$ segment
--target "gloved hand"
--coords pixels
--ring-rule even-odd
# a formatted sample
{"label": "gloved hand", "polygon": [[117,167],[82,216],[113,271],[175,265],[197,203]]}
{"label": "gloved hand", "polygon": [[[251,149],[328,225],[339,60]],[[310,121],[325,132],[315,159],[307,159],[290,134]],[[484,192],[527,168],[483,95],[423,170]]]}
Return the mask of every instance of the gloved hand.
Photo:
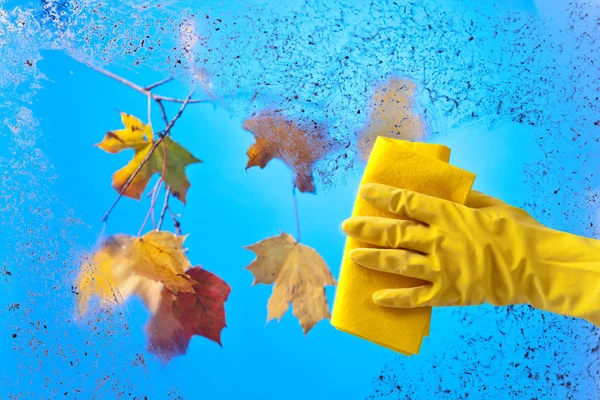
{"label": "gloved hand", "polygon": [[464,205],[411,191],[374,183],[361,185],[359,196],[379,208],[396,214],[398,219],[375,217],[354,217],[344,221],[342,228],[351,237],[380,248],[359,248],[350,252],[350,258],[359,265],[380,271],[408,276],[424,280],[423,285],[412,288],[389,288],[373,293],[373,301],[382,306],[405,308],[428,306],[453,306],[489,303],[495,305],[521,304],[526,303],[543,310],[585,319],[600,327],[600,241],[550,229],[542,225],[524,211],[496,199],[477,192],[472,192]]}

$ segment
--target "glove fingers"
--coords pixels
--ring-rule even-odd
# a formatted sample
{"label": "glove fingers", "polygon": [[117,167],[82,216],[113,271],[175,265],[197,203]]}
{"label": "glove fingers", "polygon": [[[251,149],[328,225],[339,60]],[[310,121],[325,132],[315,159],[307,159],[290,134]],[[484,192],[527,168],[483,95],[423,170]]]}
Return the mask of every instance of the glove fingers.
{"label": "glove fingers", "polygon": [[356,263],[367,268],[383,272],[396,274],[415,278],[429,281],[433,281],[437,274],[432,265],[428,257],[420,253],[408,250],[394,249],[381,249],[359,248],[353,250],[349,253],[349,257]]}
{"label": "glove fingers", "polygon": [[347,235],[357,240],[380,247],[389,248],[400,248],[427,253],[432,249],[435,241],[435,236],[433,230],[422,223],[410,220],[403,220],[386,218],[361,216],[349,218],[343,222],[342,228]]}
{"label": "glove fingers", "polygon": [[387,307],[402,308],[412,308],[428,306],[433,306],[435,294],[432,285],[424,285],[411,288],[391,289],[385,289],[375,292],[372,296],[373,301],[378,305]]}
{"label": "glove fingers", "polygon": [[398,215],[402,218],[423,222],[430,225],[436,221],[436,217],[448,201],[408,190],[375,183],[362,184],[359,190],[359,194],[364,200],[377,207],[384,210]]}
{"label": "glove fingers", "polygon": [[470,208],[481,208],[495,206],[509,206],[508,204],[501,200],[478,191],[471,190],[468,195],[466,200],[465,205]]}
{"label": "glove fingers", "polygon": [[534,225],[542,225],[524,210],[513,206],[497,198],[475,191],[471,191],[468,196],[465,205],[470,208],[481,209],[486,209],[482,211],[499,213],[510,216],[515,219]]}

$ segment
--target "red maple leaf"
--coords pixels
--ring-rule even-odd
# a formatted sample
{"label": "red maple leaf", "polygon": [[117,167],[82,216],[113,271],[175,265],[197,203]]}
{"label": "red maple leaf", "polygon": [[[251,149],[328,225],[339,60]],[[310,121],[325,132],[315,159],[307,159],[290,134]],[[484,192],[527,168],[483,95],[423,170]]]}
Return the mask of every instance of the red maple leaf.
{"label": "red maple leaf", "polygon": [[228,284],[216,275],[197,266],[186,271],[187,275],[191,278],[195,293],[180,292],[175,294],[168,290],[163,288],[159,306],[149,322],[146,329],[149,338],[148,345],[148,351],[159,356],[163,361],[167,362],[175,356],[186,354],[190,339],[195,335],[203,336],[221,345],[221,331],[226,326],[224,304],[231,290]]}

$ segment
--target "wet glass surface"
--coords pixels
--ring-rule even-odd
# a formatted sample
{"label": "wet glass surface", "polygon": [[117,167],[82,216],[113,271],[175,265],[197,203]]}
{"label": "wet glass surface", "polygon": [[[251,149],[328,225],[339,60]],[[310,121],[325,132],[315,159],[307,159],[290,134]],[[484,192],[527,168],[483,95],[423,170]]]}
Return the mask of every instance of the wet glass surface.
{"label": "wet glass surface", "polygon": [[[600,189],[600,128],[599,97],[600,7],[596,1],[424,2],[357,1],[219,2],[4,1],[0,0],[0,303],[0,399],[50,398],[109,399],[115,398],[414,399],[597,398],[600,385],[599,330],[586,322],[535,310],[527,306],[435,308],[431,332],[419,355],[408,358],[337,331],[323,320],[305,336],[290,311],[278,322],[265,323],[271,286],[252,286],[253,275],[244,269],[255,256],[243,247],[283,231],[298,236],[294,208],[296,200],[303,244],[315,248],[337,278],[345,238],[339,224],[350,215],[364,163],[373,139],[368,128],[377,122],[379,131],[393,137],[447,144],[452,150],[452,163],[477,174],[475,188],[525,209],[546,226],[598,239]],[[77,276],[83,255],[110,234],[147,232],[159,221],[162,196],[154,217],[140,230],[153,199],[146,197],[156,182],[156,175],[139,201],[123,197],[105,222],[101,220],[118,195],[111,185],[111,175],[130,161],[131,153],[109,154],[95,147],[109,130],[121,129],[119,110],[147,120],[147,97],[93,68],[103,68],[143,87],[171,76],[174,80],[155,89],[158,94],[184,100],[193,88],[200,104],[189,104],[173,129],[172,137],[204,162],[186,168],[191,185],[185,206],[173,198],[169,205],[187,237],[188,259],[223,278],[232,289],[225,305],[227,324],[221,335],[222,346],[196,335],[185,353],[166,364],[147,350],[146,326],[151,314],[136,296],[104,309],[95,301],[93,312],[76,319]],[[246,171],[247,151],[255,139],[243,126],[245,120],[266,110],[328,139],[311,170],[298,174],[314,176],[315,193],[293,193],[290,169],[281,161]],[[166,129],[160,108],[153,103],[150,114],[156,130]],[[173,119],[182,104],[165,102],[166,114]],[[175,221],[167,214],[165,229],[176,232]],[[325,289],[331,306],[336,288]],[[294,153],[286,161],[294,165]]]}

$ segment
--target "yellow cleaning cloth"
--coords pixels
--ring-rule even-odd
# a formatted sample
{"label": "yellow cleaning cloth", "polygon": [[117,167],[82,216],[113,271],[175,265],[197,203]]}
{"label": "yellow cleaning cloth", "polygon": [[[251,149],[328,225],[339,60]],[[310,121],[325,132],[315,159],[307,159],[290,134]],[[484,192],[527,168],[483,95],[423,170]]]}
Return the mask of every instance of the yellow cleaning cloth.
{"label": "yellow cleaning cloth", "polygon": [[[332,325],[338,329],[407,355],[418,353],[424,336],[429,334],[431,308],[399,309],[378,306],[372,300],[372,293],[380,289],[413,287],[424,283],[417,279],[375,271],[356,265],[348,256],[350,250],[361,247],[373,247],[351,238],[347,238],[331,321]],[[365,170],[361,183],[380,183],[415,191],[464,204],[476,175],[448,164],[450,155],[450,148],[441,145],[402,141],[378,136]],[[380,216],[394,218],[398,217],[373,207],[357,196],[352,216]]]}

